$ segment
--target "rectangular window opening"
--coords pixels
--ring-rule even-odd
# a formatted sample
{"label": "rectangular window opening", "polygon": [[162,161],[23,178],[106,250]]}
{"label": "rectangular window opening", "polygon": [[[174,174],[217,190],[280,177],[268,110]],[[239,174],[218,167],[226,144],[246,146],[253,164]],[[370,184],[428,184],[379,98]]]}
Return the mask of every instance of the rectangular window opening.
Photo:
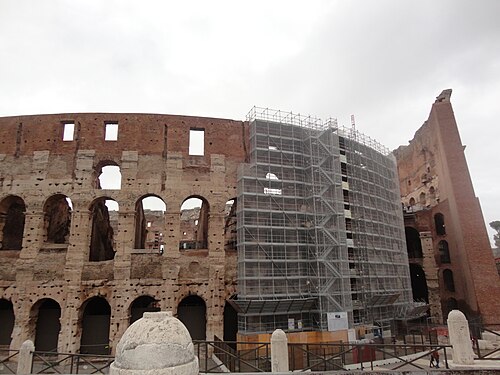
{"label": "rectangular window opening", "polygon": [[189,155],[199,156],[203,156],[204,154],[204,129],[190,129],[189,140]]}
{"label": "rectangular window opening", "polygon": [[73,141],[74,139],[74,132],[75,126],[74,122],[63,122],[63,141]]}
{"label": "rectangular window opening", "polygon": [[105,124],[105,141],[117,141],[118,137],[118,123],[116,122],[108,122],[106,123]]}

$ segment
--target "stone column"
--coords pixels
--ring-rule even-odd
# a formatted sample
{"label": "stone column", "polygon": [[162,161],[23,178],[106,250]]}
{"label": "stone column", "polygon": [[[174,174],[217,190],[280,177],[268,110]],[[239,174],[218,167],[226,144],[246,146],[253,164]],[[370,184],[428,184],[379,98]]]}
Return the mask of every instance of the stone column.
{"label": "stone column", "polygon": [[71,224],[68,249],[66,255],[65,280],[69,280],[70,284],[79,286],[81,281],[81,277],[83,266],[89,259],[89,254],[91,230],[91,223],[90,212],[86,206],[87,202],[81,202],[73,201],[73,205],[74,207],[71,218]]}
{"label": "stone column", "polygon": [[35,350],[34,343],[30,340],[26,340],[20,348],[19,353],[19,357],[17,371],[17,375],[26,375],[31,374],[32,370],[33,356],[33,351]]}
{"label": "stone column", "polygon": [[288,343],[286,335],[284,331],[280,329],[276,329],[273,333],[271,337],[271,372],[289,372],[288,347]]}
{"label": "stone column", "polygon": [[472,347],[468,323],[464,314],[458,310],[453,310],[449,313],[447,321],[450,341],[451,346],[452,344],[453,365],[474,365],[474,355]]}
{"label": "stone column", "polygon": [[422,266],[426,277],[427,285],[429,294],[428,295],[432,322],[437,323],[443,322],[440,294],[439,289],[438,268],[435,259],[432,237],[432,233],[429,231],[422,231],[420,234],[423,256],[423,262]]}
{"label": "stone column", "polygon": [[126,280],[130,279],[131,265],[131,251],[134,245],[135,235],[135,230],[134,226],[135,222],[135,210],[128,208],[120,209],[118,216],[118,230],[115,236],[115,252],[116,250],[114,261],[114,280]]}

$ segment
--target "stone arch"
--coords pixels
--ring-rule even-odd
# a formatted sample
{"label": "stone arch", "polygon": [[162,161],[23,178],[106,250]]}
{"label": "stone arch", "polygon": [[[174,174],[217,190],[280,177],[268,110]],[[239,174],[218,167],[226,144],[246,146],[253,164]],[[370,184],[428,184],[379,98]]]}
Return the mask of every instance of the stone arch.
{"label": "stone arch", "polygon": [[206,312],[206,304],[203,298],[197,295],[188,295],[181,300],[177,309],[177,317],[187,328],[193,340],[206,340],[206,327],[207,323]]}
{"label": "stone arch", "polygon": [[10,345],[15,321],[15,316],[12,302],[4,298],[0,298],[0,348],[8,349]]}
{"label": "stone arch", "polygon": [[448,269],[444,269],[446,270],[443,270],[443,280],[446,290],[451,292],[455,292],[455,286],[454,281],[453,274],[452,270]]}
{"label": "stone arch", "polygon": [[44,217],[45,241],[49,243],[62,244],[67,244],[69,239],[71,221],[72,205],[71,200],[66,196],[62,194],[55,194],[47,199],[44,205]]}
{"label": "stone arch", "polygon": [[431,186],[429,189],[429,198],[432,200],[436,199],[436,190],[434,186]]}
{"label": "stone arch", "polygon": [[183,250],[198,249],[208,249],[208,234],[209,214],[210,208],[208,202],[204,197],[197,195],[193,195],[186,198],[181,205],[180,218],[180,238],[179,249]]}
{"label": "stone arch", "polygon": [[61,314],[61,308],[58,302],[50,298],[45,298],[36,302],[32,307],[30,313],[30,325],[35,332],[35,350],[46,352],[57,352],[59,335],[61,328],[60,320]]}
{"label": "stone arch", "polygon": [[406,242],[407,248],[408,258],[411,259],[423,258],[423,252],[420,237],[418,230],[412,227],[405,227],[405,232]]}
{"label": "stone arch", "polygon": [[237,225],[237,214],[236,216],[237,208],[237,198],[235,197],[227,201],[225,205],[224,232],[225,241],[224,244],[224,249],[227,251],[235,251],[237,248],[237,233],[236,229]]}
{"label": "stone arch", "polygon": [[412,291],[414,301],[421,301],[419,302],[425,301],[427,304],[429,301],[429,295],[425,272],[420,265],[414,263],[410,263],[410,275],[411,279]]}
{"label": "stone arch", "polygon": [[0,202],[0,216],[1,250],[21,250],[22,246],[24,231],[26,208],[25,202],[21,197],[13,195],[9,195]]}
{"label": "stone arch", "polygon": [[444,215],[441,213],[436,213],[434,216],[435,229],[437,234],[440,235],[445,235],[446,233]]}
{"label": "stone arch", "polygon": [[115,161],[110,159],[106,159],[98,162],[94,169],[95,177],[94,184],[96,189],[121,190],[121,178],[122,180],[120,165]]}
{"label": "stone arch", "polygon": [[409,206],[411,207],[415,206],[416,202],[414,198],[412,196],[409,201]]}
{"label": "stone arch", "polygon": [[166,208],[166,203],[158,195],[149,194],[143,196],[137,200],[135,207],[135,236],[134,247],[137,249],[151,249],[163,253],[164,248],[163,237],[163,233],[166,228],[166,220],[165,216]]}
{"label": "stone arch", "polygon": [[102,354],[106,355],[110,353],[109,336],[111,309],[109,304],[105,298],[100,296],[95,296],[87,300],[82,304],[81,311],[81,328],[80,353],[85,354]]}
{"label": "stone arch", "polygon": [[157,312],[161,310],[158,306],[158,301],[154,298],[148,295],[144,295],[137,298],[131,303],[129,311],[130,313],[130,325],[142,317],[144,312]]}
{"label": "stone arch", "polygon": [[446,264],[451,263],[451,260],[449,250],[448,242],[444,240],[440,240],[438,246],[440,257],[440,263],[442,264]]}
{"label": "stone arch", "polygon": [[89,258],[90,261],[102,261],[114,259],[114,236],[117,231],[118,219],[118,210],[115,210],[117,203],[112,199],[104,197],[100,197],[93,201],[90,206],[91,234]]}

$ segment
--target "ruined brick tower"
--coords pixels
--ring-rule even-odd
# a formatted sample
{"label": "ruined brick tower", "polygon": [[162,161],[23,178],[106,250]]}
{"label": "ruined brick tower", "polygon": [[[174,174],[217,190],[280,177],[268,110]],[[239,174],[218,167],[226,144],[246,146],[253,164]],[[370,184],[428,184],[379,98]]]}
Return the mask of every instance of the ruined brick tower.
{"label": "ruined brick tower", "polygon": [[408,146],[402,146],[394,152],[397,158],[402,200],[404,206],[406,233],[414,297],[429,301],[431,309],[431,316],[435,318],[434,322],[443,322],[450,310],[458,308],[464,312],[470,320],[480,320],[487,324],[498,323],[498,314],[500,310],[500,284],[479,202],[474,192],[450,99],[451,90],[444,90],[437,98],[433,105],[428,119],[416,133]]}

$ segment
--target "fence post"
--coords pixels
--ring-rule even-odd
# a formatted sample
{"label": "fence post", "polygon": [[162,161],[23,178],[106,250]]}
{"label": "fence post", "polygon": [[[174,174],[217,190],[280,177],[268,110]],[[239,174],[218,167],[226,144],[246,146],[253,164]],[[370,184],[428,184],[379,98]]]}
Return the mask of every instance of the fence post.
{"label": "fence post", "polygon": [[450,344],[452,345],[453,364],[468,365],[474,364],[474,354],[472,348],[468,323],[464,314],[458,310],[452,310],[448,316],[447,322],[449,333]]}
{"label": "fence post", "polygon": [[17,370],[17,375],[27,375],[32,373],[33,356],[34,348],[35,350],[34,343],[30,340],[26,340],[21,346],[19,352],[19,358]]}
{"label": "fence post", "polygon": [[280,329],[276,329],[273,333],[271,337],[271,372],[289,372],[288,348],[288,344],[286,335],[284,331]]}

